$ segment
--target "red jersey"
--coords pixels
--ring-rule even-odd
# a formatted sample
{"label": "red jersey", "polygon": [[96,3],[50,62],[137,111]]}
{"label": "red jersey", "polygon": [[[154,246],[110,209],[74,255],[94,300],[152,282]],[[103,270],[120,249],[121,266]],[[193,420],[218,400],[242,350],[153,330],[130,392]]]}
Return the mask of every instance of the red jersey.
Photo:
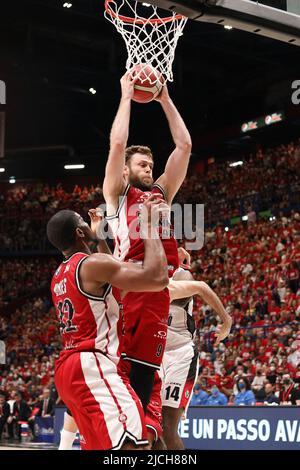
{"label": "red jersey", "polygon": [[85,293],[80,284],[79,272],[82,262],[86,259],[88,255],[84,253],[75,253],[61,264],[55,273],[52,279],[51,286],[52,297],[59,323],[60,331],[62,338],[63,348],[58,363],[68,357],[71,353],[81,351],[98,351],[110,357],[113,361],[117,362],[119,357],[119,339],[121,331],[120,310],[120,305],[121,299],[119,290],[110,285],[106,285],[104,293],[98,296]]}
{"label": "red jersey", "polygon": [[[142,205],[149,197],[152,193],[160,193],[166,201],[164,190],[159,185],[155,184],[152,190],[146,192],[134,187],[128,185],[123,195],[120,199],[119,207],[115,215],[106,217],[114,236],[115,245],[114,256],[123,261],[143,261],[144,257],[144,244],[139,232],[139,216]],[[178,260],[177,243],[174,236],[172,227],[169,227],[169,233],[167,237],[164,232],[162,237],[162,241],[167,258],[169,267],[169,271],[175,271],[178,267]],[[160,236],[164,230],[160,226]]]}

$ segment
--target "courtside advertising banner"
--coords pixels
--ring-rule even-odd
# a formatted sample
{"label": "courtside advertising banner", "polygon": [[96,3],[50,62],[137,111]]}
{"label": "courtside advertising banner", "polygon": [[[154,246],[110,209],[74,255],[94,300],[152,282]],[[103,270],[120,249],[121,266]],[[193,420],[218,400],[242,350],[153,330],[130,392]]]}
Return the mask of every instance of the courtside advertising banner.
{"label": "courtside advertising banner", "polygon": [[35,429],[38,441],[41,442],[53,443],[54,439],[54,418],[52,417],[40,417],[36,416],[35,419]]}
{"label": "courtside advertising banner", "polygon": [[189,407],[187,419],[181,422],[179,428],[179,433],[184,443],[186,449],[201,450],[300,450],[300,407],[292,406],[259,406],[249,407],[242,406],[238,407]]}

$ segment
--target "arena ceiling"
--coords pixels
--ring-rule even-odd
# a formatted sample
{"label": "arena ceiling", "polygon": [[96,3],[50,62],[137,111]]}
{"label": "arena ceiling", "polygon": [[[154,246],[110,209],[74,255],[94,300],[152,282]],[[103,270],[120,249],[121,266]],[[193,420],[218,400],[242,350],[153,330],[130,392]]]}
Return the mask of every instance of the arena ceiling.
{"label": "arena ceiling", "polygon": [[[102,175],[108,147],[110,127],[118,105],[119,93],[119,80],[125,69],[126,53],[124,43],[111,24],[103,18],[103,0],[72,0],[72,8],[63,8],[63,0],[19,0],[6,3],[6,11],[2,10],[0,36],[0,80],[5,80],[7,88],[6,123],[6,154],[5,163],[17,177],[55,176],[61,171],[63,162],[84,160],[88,162],[87,172]],[[234,152],[261,139],[271,143],[274,139],[292,138],[300,134],[299,122],[300,108],[291,104],[291,83],[300,78],[299,48],[235,30],[228,31],[218,25],[197,23],[189,21],[178,47],[174,66],[175,81],[169,88],[193,135],[195,159],[213,152],[230,158]],[[147,105],[133,105],[130,143],[150,144],[162,158],[158,163],[159,168],[164,162],[172,143],[158,103]],[[238,133],[241,122],[258,116],[285,109],[291,118],[287,124],[242,138]],[[90,86],[98,90],[94,96],[89,91]],[[7,171],[0,179],[7,178]]]}

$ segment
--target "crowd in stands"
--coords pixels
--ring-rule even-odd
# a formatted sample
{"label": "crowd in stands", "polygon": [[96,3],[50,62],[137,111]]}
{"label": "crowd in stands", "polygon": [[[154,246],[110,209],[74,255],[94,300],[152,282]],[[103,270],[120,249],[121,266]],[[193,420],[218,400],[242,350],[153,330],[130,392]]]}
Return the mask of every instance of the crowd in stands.
{"label": "crowd in stands", "polygon": [[205,221],[207,225],[213,225],[220,221],[228,221],[235,217],[241,217],[247,214],[252,209],[257,213],[268,210],[275,214],[284,209],[299,207],[300,201],[300,172],[299,168],[300,158],[300,140],[296,142],[263,151],[261,148],[256,154],[251,154],[243,158],[243,166],[229,166],[227,162],[208,165],[208,171],[202,179],[196,173],[185,180],[176,200],[181,203],[205,203]]}
{"label": "crowd in stands", "polygon": [[45,227],[47,222],[52,215],[59,210],[64,209],[69,209],[86,215],[89,209],[98,205],[103,202],[102,191],[99,186],[84,187],[82,188],[77,185],[70,191],[63,187],[61,182],[54,187],[40,183],[17,185],[11,189],[4,191],[0,194],[0,251],[5,253],[16,252],[36,251],[41,252],[49,251],[50,247],[45,235]]}
{"label": "crowd in stands", "polygon": [[0,308],[7,305],[11,302],[15,302],[18,298],[23,298],[27,295],[29,295],[36,289],[49,286],[50,281],[57,264],[57,260],[54,258],[49,259],[37,258],[15,258],[11,259],[5,259],[1,261],[0,282]]}
{"label": "crowd in stands", "polygon": [[[12,318],[0,318],[0,339],[5,340],[6,348],[6,364],[0,367],[0,440],[3,429],[1,429],[1,411],[4,412],[3,405],[1,409],[1,395],[9,405],[9,414],[5,417],[8,424],[8,435],[10,439],[21,439],[19,421],[28,422],[34,439],[34,416],[53,416],[55,403],[59,403],[54,381],[54,364],[60,349],[60,339],[53,305],[48,297],[42,298],[38,297],[25,301],[21,308],[16,310]],[[20,400],[21,406],[16,405]]]}
{"label": "crowd in stands", "polygon": [[199,385],[206,383],[201,390],[205,392],[215,384],[231,402],[234,398],[233,393],[239,390],[235,388],[238,370],[250,383],[255,397],[258,401],[264,398],[264,385],[270,381],[278,393],[285,375],[289,373],[289,378],[299,383],[300,377],[300,214],[292,212],[290,218],[283,216],[273,220],[260,220],[237,225],[231,230],[225,231],[225,227],[220,225],[206,233],[206,242],[201,250],[193,253],[192,269],[194,277],[208,282],[222,300],[233,319],[233,329],[226,342],[226,346],[220,345],[217,351],[213,347],[213,333],[216,323],[215,316],[206,305],[202,305],[199,298],[195,298],[195,316],[199,333],[201,373],[199,377]]}
{"label": "crowd in stands", "polygon": [[[186,179],[176,199],[179,203],[205,203],[205,218],[206,226],[213,226],[220,221],[229,221],[235,217],[241,217],[247,214],[257,214],[263,211],[270,211],[276,215],[282,210],[299,208],[300,202],[300,141],[292,143],[264,151],[260,149],[255,153],[244,157],[242,166],[230,167],[227,162],[210,164],[205,175],[200,175],[195,172]],[[51,248],[45,237],[45,226],[47,221],[56,211],[67,208],[79,212],[85,217],[89,209],[103,203],[102,191],[99,185],[81,188],[77,185],[70,191],[60,183],[53,187],[46,184],[30,184],[16,185],[10,189],[2,192],[0,196],[0,246],[2,252],[47,251]]]}
{"label": "crowd in stands", "polygon": [[[194,305],[194,314],[198,330],[197,340],[200,353],[200,371],[191,404],[213,405],[266,403],[271,404],[300,403],[300,216],[295,207],[300,201],[300,143],[280,147],[248,157],[243,166],[233,168],[223,164],[212,165],[205,176],[192,176],[188,178],[178,198],[180,202],[206,202],[209,223],[205,230],[205,244],[201,250],[192,252],[192,271],[195,278],[206,281],[220,297],[233,319],[233,327],[228,339],[214,348],[214,333],[217,321],[213,312],[196,297]],[[48,388],[53,400],[57,399],[53,382],[54,361],[59,352],[60,343],[56,319],[49,295],[37,297],[37,289],[48,282],[58,263],[57,259],[48,257],[2,258],[0,277],[0,308],[18,299],[24,299],[9,318],[0,314],[0,340],[5,340],[7,352],[7,364],[0,366],[0,436],[1,432],[1,394],[14,401],[14,395],[20,392],[32,413]],[[61,186],[25,185],[0,195],[0,242],[2,251],[24,251],[35,248],[43,252],[47,246],[44,240],[45,223],[58,209],[71,208],[84,215],[91,208],[103,202],[101,187],[82,188],[76,187],[69,193]],[[248,220],[234,225],[227,224],[228,219],[248,212]],[[259,217],[258,210],[268,210],[277,215],[270,218]]]}

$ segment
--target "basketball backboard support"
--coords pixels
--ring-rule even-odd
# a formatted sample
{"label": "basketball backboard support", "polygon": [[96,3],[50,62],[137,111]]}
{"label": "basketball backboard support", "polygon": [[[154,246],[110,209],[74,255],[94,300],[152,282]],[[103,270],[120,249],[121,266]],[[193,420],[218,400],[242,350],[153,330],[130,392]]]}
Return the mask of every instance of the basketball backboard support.
{"label": "basketball backboard support", "polygon": [[0,364],[6,364],[6,347],[4,341],[1,340],[0,343]]}
{"label": "basketball backboard support", "polygon": [[6,85],[4,81],[0,80],[0,158],[4,158],[5,135],[5,114],[6,94]]}
{"label": "basketball backboard support", "polygon": [[3,158],[4,156],[5,142],[5,112],[0,110],[0,158]]}
{"label": "basketball backboard support", "polygon": [[0,80],[0,105],[5,105],[6,103],[6,85],[4,81]]}
{"label": "basketball backboard support", "polygon": [[[246,0],[147,0],[147,2],[156,5],[162,9],[174,11],[196,21],[218,24],[222,26],[229,25],[234,28],[255,34],[271,38],[291,44],[300,46],[300,14],[290,12],[292,11],[298,11],[293,8],[289,8],[290,11],[286,11],[263,4],[263,0],[254,1]],[[141,0],[136,0],[142,3],[146,3]]]}

